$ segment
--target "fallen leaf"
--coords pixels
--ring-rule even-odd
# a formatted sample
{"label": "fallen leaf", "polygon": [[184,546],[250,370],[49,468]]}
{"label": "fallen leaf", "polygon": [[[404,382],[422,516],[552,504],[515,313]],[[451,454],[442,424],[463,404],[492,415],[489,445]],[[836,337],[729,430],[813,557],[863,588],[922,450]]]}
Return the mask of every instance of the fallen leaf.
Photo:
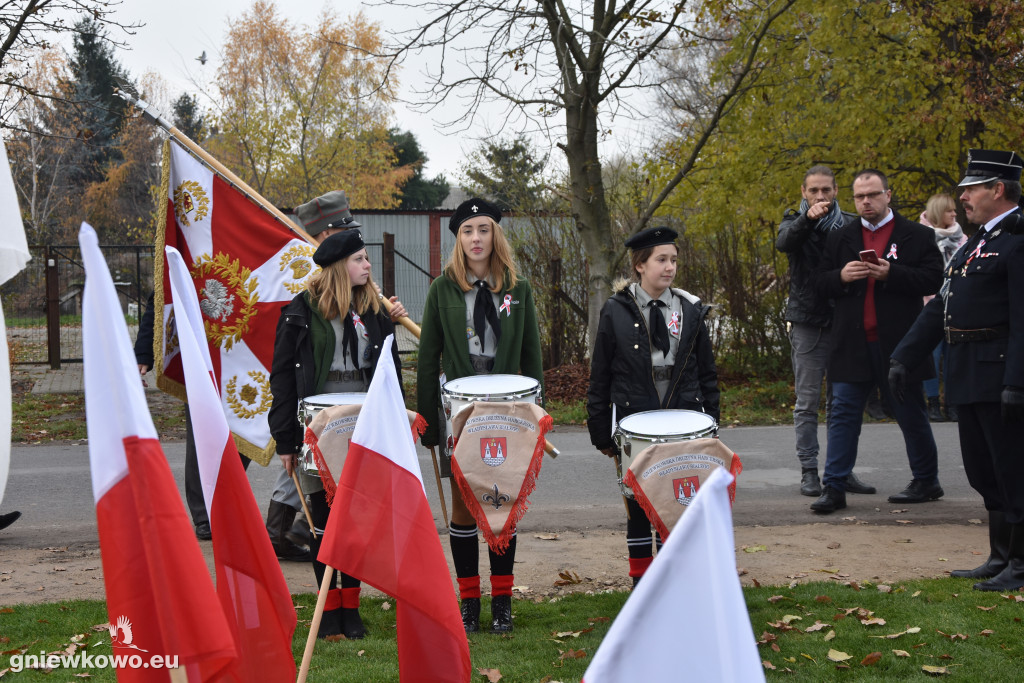
{"label": "fallen leaf", "polygon": [[10,608],[2,608],[4,609],[0,609],[0,614],[10,614],[14,613],[14,610]]}
{"label": "fallen leaf", "polygon": [[994,632],[994,631],[990,629],[985,629],[980,632],[979,635],[984,636],[989,636],[995,633]]}
{"label": "fallen leaf", "polygon": [[594,629],[591,628],[582,630],[578,631],[564,631],[551,634],[556,638],[560,638],[571,637],[578,638],[581,634],[590,632]]}
{"label": "fallen leaf", "polygon": [[929,665],[925,665],[921,667],[923,671],[931,675],[943,675],[949,673],[947,667],[935,666]]}
{"label": "fallen leaf", "polygon": [[980,610],[985,611],[987,612],[995,610],[997,608],[994,606],[975,606]]}
{"label": "fallen leaf", "polygon": [[478,668],[477,670],[479,674],[487,679],[489,683],[496,683],[502,679],[502,675],[498,669],[482,668]]}
{"label": "fallen leaf", "polygon": [[760,582],[755,578],[752,578],[752,583],[754,588],[760,588],[761,586]]}
{"label": "fallen leaf", "polygon": [[915,523],[911,520],[895,520],[897,524],[909,525]]}
{"label": "fallen leaf", "polygon": [[873,652],[864,657],[864,658],[861,662],[861,666],[872,666],[880,660],[882,656],[882,652]]}
{"label": "fallen leaf", "polygon": [[768,598],[768,601],[773,604],[781,600],[785,599],[785,596],[781,595],[775,595]]}
{"label": "fallen leaf", "polygon": [[801,655],[802,656],[811,661],[816,663],[816,661],[811,655],[804,653],[800,653]]}
{"label": "fallen leaf", "polygon": [[841,547],[841,544],[838,542],[832,542],[827,545],[828,550],[829,549],[837,549]]}
{"label": "fallen leaf", "polygon": [[557,540],[560,536],[557,534],[535,534],[534,537],[540,540]]}
{"label": "fallen leaf", "polygon": [[767,660],[762,660],[762,664],[765,669],[772,670],[776,670],[776,668],[771,662]]}
{"label": "fallen leaf", "polygon": [[823,568],[821,569],[816,569],[816,571],[823,572],[823,573],[836,574],[839,570],[835,568]]}
{"label": "fallen leaf", "polygon": [[911,597],[918,597],[921,593],[921,591],[919,590],[913,593]]}
{"label": "fallen leaf", "polygon": [[781,620],[783,624],[789,624],[794,621],[802,620],[802,617],[795,615],[784,615]]}
{"label": "fallen leaf", "polygon": [[805,631],[807,633],[819,631],[832,625],[824,623],[816,620],[814,624],[806,628]]}
{"label": "fallen leaf", "polygon": [[967,520],[969,524],[975,524],[980,525],[982,522],[982,520],[977,518],[972,518]]}
{"label": "fallen leaf", "polygon": [[609,617],[605,617],[594,617],[588,618],[588,623],[601,623],[608,622],[612,619]]}
{"label": "fallen leaf", "polygon": [[922,628],[918,627],[911,627],[906,630],[906,633],[911,634],[915,634],[920,632]]}
{"label": "fallen leaf", "polygon": [[886,593],[892,593],[892,589],[889,585],[880,584],[876,586],[876,587],[879,592]]}
{"label": "fallen leaf", "polygon": [[754,546],[743,546],[742,550],[747,553],[754,553],[767,550],[766,545],[756,545]]}
{"label": "fallen leaf", "polygon": [[894,539],[894,541],[892,542],[898,543],[909,544],[913,542],[912,539]]}
{"label": "fallen leaf", "polygon": [[940,557],[939,556],[938,561],[942,562],[946,562],[949,560],[946,558]]}
{"label": "fallen leaf", "polygon": [[844,517],[843,516],[842,521],[856,521],[856,516],[847,516],[849,517]]}
{"label": "fallen leaf", "polygon": [[852,588],[857,591],[861,590],[860,585],[855,581],[851,581],[848,585]]}
{"label": "fallen leaf", "polygon": [[946,654],[941,654],[943,655],[939,655],[938,659],[943,660],[951,660],[953,659],[952,655]]}
{"label": "fallen leaf", "polygon": [[564,652],[560,651],[559,660],[574,659],[581,659],[587,657],[586,652],[582,649],[578,650],[568,650]]}
{"label": "fallen leaf", "polygon": [[365,654],[365,650],[360,650],[357,652],[357,656],[361,657]]}
{"label": "fallen leaf", "polygon": [[904,650],[901,650],[895,649],[892,651],[895,656],[900,657],[911,657],[910,653]]}
{"label": "fallen leaf", "polygon": [[805,572],[801,572],[791,575],[787,575],[787,577],[785,578],[796,579],[805,578],[809,575]]}
{"label": "fallen leaf", "polygon": [[567,570],[557,573],[561,580],[556,580],[553,585],[558,586],[572,585],[582,583],[582,578],[577,573]]}
{"label": "fallen leaf", "polygon": [[344,634],[336,634],[334,635],[329,635],[323,638],[328,642],[337,642],[347,640]]}
{"label": "fallen leaf", "polygon": [[889,511],[890,514],[897,514],[904,513],[909,511],[909,509],[894,509]]}
{"label": "fallen leaf", "polygon": [[843,662],[848,660],[852,658],[852,656],[844,652],[833,649],[830,649],[828,653],[827,657],[830,661],[837,662]]}
{"label": "fallen leaf", "polygon": [[834,630],[830,630],[824,637],[824,639],[826,642],[830,641],[836,637],[836,634]]}

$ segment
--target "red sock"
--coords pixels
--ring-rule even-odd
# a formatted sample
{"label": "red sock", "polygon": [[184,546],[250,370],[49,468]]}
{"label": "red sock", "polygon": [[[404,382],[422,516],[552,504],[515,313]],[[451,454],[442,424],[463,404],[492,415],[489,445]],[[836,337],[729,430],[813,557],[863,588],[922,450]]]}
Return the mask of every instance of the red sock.
{"label": "red sock", "polygon": [[459,586],[460,599],[475,598],[479,599],[481,597],[480,582],[480,577],[479,575],[470,577],[458,577],[457,579]]}
{"label": "red sock", "polygon": [[329,611],[339,609],[342,605],[343,600],[342,597],[342,593],[340,589],[329,589],[324,607],[324,611]]}
{"label": "red sock", "polygon": [[341,594],[340,601],[340,605],[342,608],[355,609],[359,609],[360,592],[361,588],[357,586],[358,587],[344,588],[340,589]]}
{"label": "red sock", "polygon": [[638,578],[643,576],[652,562],[654,557],[646,557],[644,558],[629,558],[629,566],[630,564],[629,577]]}
{"label": "red sock", "polygon": [[491,583],[491,596],[511,596],[514,579],[512,574],[506,575],[492,575],[490,579]]}

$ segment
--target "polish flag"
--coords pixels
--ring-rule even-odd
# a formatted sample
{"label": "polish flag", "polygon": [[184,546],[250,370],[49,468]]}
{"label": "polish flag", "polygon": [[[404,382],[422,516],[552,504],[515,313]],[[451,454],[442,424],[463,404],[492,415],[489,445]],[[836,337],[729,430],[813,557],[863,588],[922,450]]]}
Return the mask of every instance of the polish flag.
{"label": "polish flag", "polygon": [[[176,656],[191,681],[217,680],[235,663],[236,651],[226,619],[217,605],[213,584],[149,413],[124,317],[94,229],[83,223],[79,238],[87,276],[83,304],[84,379],[90,463],[114,655]],[[118,681],[168,681],[167,669],[118,668]]]}
{"label": "polish flag", "polygon": [[728,488],[734,477],[725,470],[718,467],[699,489],[687,513],[680,518],[663,547],[616,618],[584,674],[583,683],[688,680],[709,682],[760,681],[766,680],[736,569],[732,520]]}
{"label": "polish flag", "polygon": [[166,247],[166,256],[182,363],[204,497],[211,525],[218,596],[231,628],[240,656],[231,674],[238,681],[293,681],[297,675],[292,652],[292,639],[296,624],[296,615],[289,591],[270,541],[222,408],[212,371],[212,365],[196,293],[182,255],[172,247]]}
{"label": "polish flag", "polygon": [[319,560],[396,598],[400,681],[470,681],[471,673],[469,648],[446,561],[426,495],[406,411],[391,354],[393,335],[387,338],[354,431],[320,549]]}

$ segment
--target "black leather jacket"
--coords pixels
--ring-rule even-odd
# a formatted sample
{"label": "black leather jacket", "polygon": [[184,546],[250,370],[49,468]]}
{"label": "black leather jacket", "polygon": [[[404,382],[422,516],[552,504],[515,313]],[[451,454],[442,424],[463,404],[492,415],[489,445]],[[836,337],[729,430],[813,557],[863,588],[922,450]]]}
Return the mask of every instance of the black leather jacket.
{"label": "black leather jacket", "polygon": [[[787,299],[785,318],[788,322],[824,327],[830,326],[832,315],[832,302],[815,286],[815,274],[823,257],[827,234],[813,229],[817,221],[808,219],[806,215],[790,208],[786,213],[779,227],[776,248],[787,255],[789,262],[789,295]],[[843,212],[844,216],[853,217],[851,213]]]}
{"label": "black leather jacket", "polygon": [[673,294],[682,299],[683,323],[668,392],[663,401],[659,401],[654,381],[650,337],[646,320],[627,287],[612,296],[603,306],[593,352],[588,395],[588,427],[593,445],[600,449],[612,447],[612,403],[616,406],[616,419],[638,412],[661,409],[686,409],[704,412],[718,420],[720,395],[711,343],[705,319],[710,309],[693,296],[674,288]]}
{"label": "black leather jacket", "polygon": [[[270,383],[273,400],[268,416],[271,433],[276,442],[276,453],[281,454],[297,453],[301,448],[304,432],[298,421],[298,400],[322,392],[322,386],[316,386],[317,367],[311,330],[311,316],[314,314],[306,300],[306,293],[301,293],[284,306],[277,327]],[[370,378],[380,356],[381,346],[387,335],[394,333],[394,326],[384,309],[377,315],[366,315],[362,318],[370,338],[371,358],[364,367]],[[398,376],[401,385],[401,365],[396,344],[392,344],[392,350]]]}

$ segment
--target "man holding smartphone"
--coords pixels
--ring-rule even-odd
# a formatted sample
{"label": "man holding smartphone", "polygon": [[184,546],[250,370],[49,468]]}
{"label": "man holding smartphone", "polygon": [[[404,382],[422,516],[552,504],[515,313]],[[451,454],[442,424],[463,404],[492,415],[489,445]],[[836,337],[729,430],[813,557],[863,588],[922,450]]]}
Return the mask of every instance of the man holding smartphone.
{"label": "man holding smartphone", "polygon": [[[833,171],[825,165],[814,165],[806,172],[801,188],[802,199],[798,210],[788,209],[779,227],[776,248],[786,254],[789,262],[789,288],[785,316],[788,323],[795,390],[794,421],[797,454],[801,467],[800,494],[816,498],[822,494],[818,471],[818,412],[830,345],[832,306],[828,298],[822,295],[815,281],[815,274],[820,264],[828,234],[856,216],[840,210],[836,197],[837,187]],[[851,473],[846,483],[846,490],[855,493],[875,493],[875,489],[862,483]],[[830,408],[831,388],[827,390],[826,417]]]}
{"label": "man holding smartphone", "polygon": [[903,435],[913,480],[903,491],[888,498],[890,504],[919,503],[940,498],[944,494],[938,480],[937,450],[928,417],[921,381],[934,375],[930,357],[908,369],[906,400],[900,404],[891,400],[887,379],[890,354],[903,337],[923,307],[922,297],[936,292],[941,284],[943,263],[931,229],[903,218],[890,209],[891,193],[886,176],[876,169],[866,169],[854,175],[853,195],[859,219],[850,220],[829,235],[817,281],[823,294],[835,300],[832,322],[832,345],[827,369],[833,385],[832,410],[828,425],[828,447],[822,494],[810,507],[816,512],[829,513],[846,507],[846,479],[855,464],[865,404],[869,393],[877,386],[892,407]]}

